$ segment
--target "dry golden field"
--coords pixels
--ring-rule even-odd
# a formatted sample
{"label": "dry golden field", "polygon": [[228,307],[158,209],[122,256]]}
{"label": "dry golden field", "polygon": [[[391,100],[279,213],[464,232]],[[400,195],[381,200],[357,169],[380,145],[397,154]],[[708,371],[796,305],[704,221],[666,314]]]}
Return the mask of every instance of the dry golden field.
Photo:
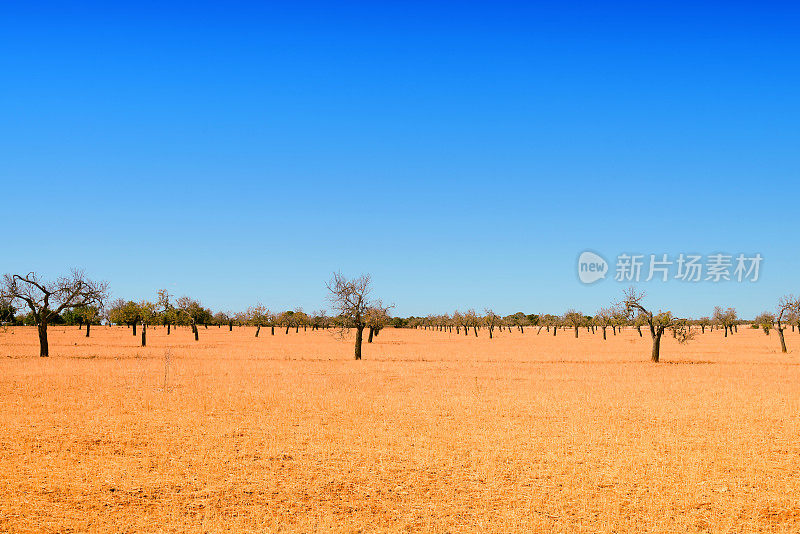
{"label": "dry golden field", "polygon": [[494,340],[438,332],[386,329],[364,350],[364,361],[352,361],[352,346],[325,331],[255,336],[252,328],[201,328],[197,344],[186,327],[167,337],[164,329],[148,330],[148,348],[142,348],[127,328],[95,327],[89,340],[75,327],[50,327],[51,358],[40,360],[34,328],[7,329],[0,336],[0,531],[17,533],[140,532],[587,532],[800,532],[800,333],[787,331],[788,355],[779,353],[777,338],[744,327],[726,340],[718,330],[682,347],[665,337],[661,364],[649,363],[650,341],[631,330],[603,342],[600,335],[573,334],[497,333]]}

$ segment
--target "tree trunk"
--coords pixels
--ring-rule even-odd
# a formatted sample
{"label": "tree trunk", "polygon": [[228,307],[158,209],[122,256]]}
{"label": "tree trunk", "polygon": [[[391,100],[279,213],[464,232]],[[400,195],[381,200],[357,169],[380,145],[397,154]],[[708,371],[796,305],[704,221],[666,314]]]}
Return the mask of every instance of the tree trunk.
{"label": "tree trunk", "polygon": [[40,357],[49,357],[49,348],[47,334],[47,321],[39,321],[38,330],[40,345]]}
{"label": "tree trunk", "polygon": [[606,340],[607,338],[606,331],[606,327],[602,327],[603,339]]}
{"label": "tree trunk", "polygon": [[785,343],[784,334],[784,328],[780,327],[778,329],[779,337],[781,345],[781,352],[783,353],[787,353],[787,348]]}
{"label": "tree trunk", "polygon": [[196,324],[192,323],[191,327],[194,334],[195,341],[198,341],[199,339],[199,334],[198,329]]}
{"label": "tree trunk", "polygon": [[355,346],[354,351],[355,349],[355,360],[362,360],[362,350],[363,332],[364,326],[359,326],[361,327],[356,327]]}
{"label": "tree trunk", "polygon": [[271,335],[275,336],[275,328],[273,324],[271,327]]}
{"label": "tree trunk", "polygon": [[286,326],[285,335],[288,335],[289,330],[290,326],[286,325],[288,326]]}
{"label": "tree trunk", "polygon": [[475,337],[478,337],[478,331],[476,326],[473,326],[474,333]]}
{"label": "tree trunk", "polygon": [[660,344],[662,333],[657,333],[653,338],[653,344],[652,348],[651,361],[655,363],[659,363],[660,351]]}
{"label": "tree trunk", "polygon": [[374,329],[371,325],[369,328],[368,343],[372,343],[373,341]]}
{"label": "tree trunk", "polygon": [[137,323],[135,320],[132,325],[132,330],[133,328],[132,335],[135,336],[137,335]]}
{"label": "tree trunk", "polygon": [[86,324],[86,330],[85,337],[89,338],[90,336],[90,328],[91,324],[92,323],[88,322]]}
{"label": "tree trunk", "polygon": [[552,330],[554,338],[557,334],[557,328],[554,326]]}
{"label": "tree trunk", "polygon": [[488,329],[489,334],[489,338],[492,339],[493,339],[493,329],[494,328],[490,327]]}
{"label": "tree trunk", "polygon": [[705,330],[705,325],[702,325],[701,323],[701,333],[704,334]]}
{"label": "tree trunk", "polygon": [[146,347],[146,324],[142,322],[141,339],[141,345],[142,347]]}
{"label": "tree trunk", "polygon": [[171,324],[169,323],[167,323],[167,335],[170,335],[171,331]]}
{"label": "tree trunk", "polygon": [[233,332],[232,331],[233,323],[232,321],[229,321],[229,331]]}
{"label": "tree trunk", "polygon": [[579,336],[579,330],[578,326],[575,326],[574,328],[575,338],[578,338]]}
{"label": "tree trunk", "polygon": [[255,335],[255,337],[259,337],[260,329],[261,329],[261,325],[258,325],[257,328]]}

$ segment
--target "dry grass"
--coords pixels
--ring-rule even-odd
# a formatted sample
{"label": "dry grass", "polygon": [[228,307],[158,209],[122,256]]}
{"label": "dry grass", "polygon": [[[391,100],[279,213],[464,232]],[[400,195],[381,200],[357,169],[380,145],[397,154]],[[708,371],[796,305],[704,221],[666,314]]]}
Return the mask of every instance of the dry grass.
{"label": "dry grass", "polygon": [[[605,342],[597,335],[498,333],[494,340],[434,332],[385,330],[365,351],[365,361],[351,361],[352,347],[324,331],[254,336],[252,329],[201,329],[199,344],[185,328],[168,337],[163,329],[148,331],[148,348],[141,348],[127,328],[95,327],[89,341],[75,328],[51,328],[51,359],[38,359],[35,330],[21,327],[0,334],[0,531],[17,533],[80,532],[800,532],[800,333],[786,332],[791,354],[779,354],[775,337],[745,328],[726,340],[719,331],[705,335],[686,347],[666,340],[660,365],[648,363],[649,341],[630,330]],[[164,365],[167,346],[172,360]]]}

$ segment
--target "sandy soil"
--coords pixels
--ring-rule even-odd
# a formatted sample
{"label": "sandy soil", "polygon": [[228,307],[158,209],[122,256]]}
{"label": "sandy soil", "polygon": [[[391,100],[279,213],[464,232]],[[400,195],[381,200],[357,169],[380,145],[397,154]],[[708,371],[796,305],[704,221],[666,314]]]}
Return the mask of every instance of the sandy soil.
{"label": "sandy soil", "polygon": [[364,350],[364,361],[352,361],[352,345],[326,332],[263,332],[256,339],[252,328],[202,329],[197,344],[186,327],[168,336],[163,328],[148,331],[148,348],[142,348],[127,328],[95,327],[89,340],[77,328],[51,327],[51,359],[39,359],[34,328],[13,328],[0,333],[0,532],[162,532],[796,532],[800,527],[800,333],[787,331],[790,354],[780,354],[776,336],[745,328],[727,339],[715,330],[682,347],[669,338],[663,343],[661,364],[649,363],[650,341],[631,330],[605,340],[592,334],[500,333],[492,340],[440,332],[386,329]]}

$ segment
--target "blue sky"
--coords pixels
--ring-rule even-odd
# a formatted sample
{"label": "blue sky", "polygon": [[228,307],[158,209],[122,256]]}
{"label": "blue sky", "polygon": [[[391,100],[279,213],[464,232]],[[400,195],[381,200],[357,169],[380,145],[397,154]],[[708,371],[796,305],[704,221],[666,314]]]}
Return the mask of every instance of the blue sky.
{"label": "blue sky", "polygon": [[561,311],[573,306],[590,314],[619,296],[625,285],[608,279],[586,287],[577,280],[576,258],[586,248],[613,261],[618,253],[761,253],[764,259],[758,283],[642,283],[654,306],[700,316],[717,304],[737,307],[744,316],[772,308],[780,294],[799,291],[796,274],[800,259],[796,227],[800,164],[800,9],[787,3],[581,4],[406,2],[242,3],[4,4],[0,9],[0,179],[3,183],[1,272],[36,270],[54,276],[76,265],[109,282],[115,297],[153,299],[158,288],[196,297],[214,309],[240,310],[259,301],[274,309],[325,306],[324,282],[332,271],[373,273],[375,295],[395,304],[399,316],[492,306],[498,313]]}

